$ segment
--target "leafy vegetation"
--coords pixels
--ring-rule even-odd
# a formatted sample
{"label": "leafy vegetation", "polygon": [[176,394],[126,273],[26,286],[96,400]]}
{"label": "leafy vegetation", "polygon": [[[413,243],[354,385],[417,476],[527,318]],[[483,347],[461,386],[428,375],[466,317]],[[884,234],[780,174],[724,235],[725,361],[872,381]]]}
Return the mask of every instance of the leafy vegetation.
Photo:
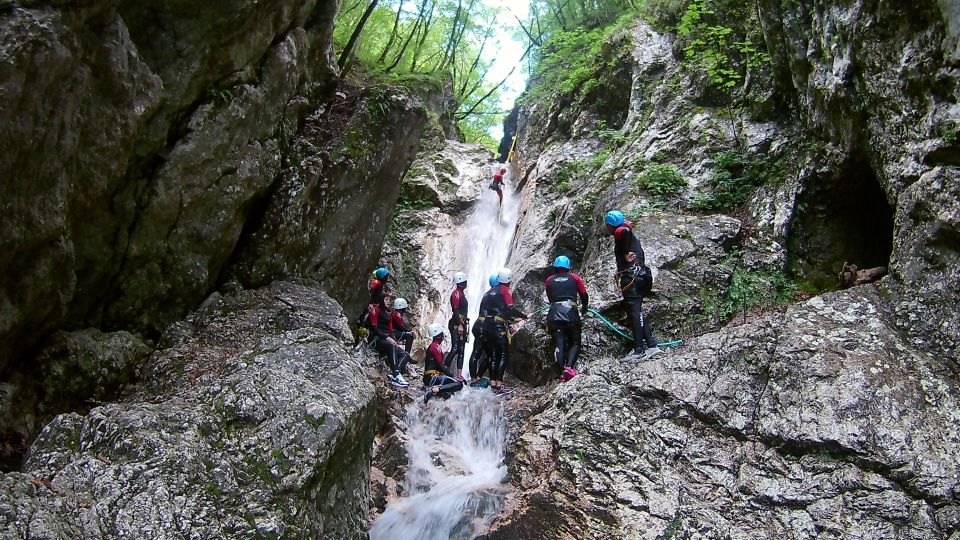
{"label": "leafy vegetation", "polygon": [[[704,303],[704,318],[709,319],[728,320],[740,313],[746,313],[751,310],[773,308],[787,303],[794,299],[795,295],[803,290],[802,285],[781,270],[749,269],[735,265],[729,287],[721,294],[710,293],[705,290],[700,293]],[[733,254],[728,264],[732,264]]]}
{"label": "leafy vegetation", "polygon": [[[757,69],[771,61],[769,55],[761,49],[763,43],[753,4],[740,0],[691,0],[683,13],[676,29],[678,35],[684,38],[683,49],[687,61],[705,71],[713,85],[722,90],[730,90],[738,86],[749,69]],[[742,25],[732,25],[733,21],[740,21]]]}
{"label": "leafy vegetation", "polygon": [[780,168],[778,162],[771,163],[769,160],[748,156],[736,150],[729,150],[714,156],[715,164],[706,183],[709,192],[694,199],[690,205],[691,209],[707,212],[724,212],[729,211],[745,203],[752,193],[771,178],[780,177]]}
{"label": "leafy vegetation", "polygon": [[662,202],[670,197],[681,193],[687,185],[687,181],[676,166],[672,164],[653,163],[648,166],[637,178],[635,182],[637,187],[645,190],[651,194],[657,200]]}
{"label": "leafy vegetation", "polygon": [[489,79],[495,55],[491,38],[500,25],[501,11],[476,0],[463,1],[419,0],[412,2],[401,0],[345,0],[338,12],[333,39],[340,51],[339,62],[343,76],[359,66],[366,74],[387,83],[404,85],[416,93],[438,93],[448,86],[455,102],[455,110],[451,111],[466,139],[471,142],[480,142],[494,148],[496,144],[487,133],[488,128],[500,122],[502,112],[497,109],[502,81],[494,82]]}

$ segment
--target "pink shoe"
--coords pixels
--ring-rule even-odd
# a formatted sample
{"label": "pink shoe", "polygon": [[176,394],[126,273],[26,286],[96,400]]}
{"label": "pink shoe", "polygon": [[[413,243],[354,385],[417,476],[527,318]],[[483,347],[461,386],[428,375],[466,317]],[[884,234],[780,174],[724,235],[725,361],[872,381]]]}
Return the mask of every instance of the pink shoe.
{"label": "pink shoe", "polygon": [[561,375],[561,381],[566,382],[578,375],[578,373],[573,367],[565,366]]}

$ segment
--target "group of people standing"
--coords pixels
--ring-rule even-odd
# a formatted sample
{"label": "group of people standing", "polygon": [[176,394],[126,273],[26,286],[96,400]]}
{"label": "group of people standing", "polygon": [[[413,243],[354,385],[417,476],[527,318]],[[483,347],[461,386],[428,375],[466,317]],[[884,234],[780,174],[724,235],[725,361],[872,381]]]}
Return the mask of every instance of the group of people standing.
{"label": "group of people standing", "polygon": [[[503,268],[488,278],[489,288],[481,299],[478,319],[470,324],[466,291],[469,277],[461,271],[453,275],[454,288],[449,298],[452,314],[447,325],[451,338],[451,349],[443,353],[444,327],[436,322],[427,327],[431,341],[425,352],[423,382],[426,388],[424,402],[436,397],[448,397],[468,384],[475,387],[489,386],[495,393],[504,394],[503,378],[510,360],[510,345],[515,323],[530,316],[515,307],[511,290],[512,273],[509,268]],[[554,273],[547,278],[544,285],[549,304],[546,317],[547,327],[554,342],[554,360],[561,371],[561,380],[565,381],[577,376],[576,364],[582,345],[582,320],[589,308],[589,297],[584,280],[572,270],[570,257],[561,254],[553,261]],[[648,358],[660,352],[642,308],[642,299],[650,293],[653,279],[640,242],[633,231],[633,226],[619,210],[610,210],[604,217],[605,228],[614,239],[614,253],[617,269],[615,280],[630,311],[634,356]],[[400,387],[410,386],[403,375],[406,365],[413,360],[410,354],[415,335],[403,319],[409,304],[406,299],[398,297],[391,302],[385,288],[390,277],[390,270],[382,266],[375,271],[368,284],[370,304],[359,321],[371,347],[385,357],[390,371],[388,379],[392,385]],[[474,338],[474,346],[468,362],[469,380],[463,374],[466,346],[470,335]],[[501,194],[504,169],[495,176],[491,188]]]}

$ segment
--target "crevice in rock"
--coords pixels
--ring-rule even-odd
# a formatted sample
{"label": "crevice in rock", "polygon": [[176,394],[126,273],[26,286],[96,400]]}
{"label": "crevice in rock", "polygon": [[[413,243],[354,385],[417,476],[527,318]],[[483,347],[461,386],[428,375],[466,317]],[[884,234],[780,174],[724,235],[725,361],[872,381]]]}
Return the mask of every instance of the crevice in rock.
{"label": "crevice in rock", "polygon": [[818,290],[835,289],[838,284],[838,275],[846,263],[865,269],[888,266],[893,245],[894,222],[892,209],[871,165],[863,154],[854,154],[832,176],[809,180],[810,189],[799,195],[790,234],[790,269],[798,277]]}

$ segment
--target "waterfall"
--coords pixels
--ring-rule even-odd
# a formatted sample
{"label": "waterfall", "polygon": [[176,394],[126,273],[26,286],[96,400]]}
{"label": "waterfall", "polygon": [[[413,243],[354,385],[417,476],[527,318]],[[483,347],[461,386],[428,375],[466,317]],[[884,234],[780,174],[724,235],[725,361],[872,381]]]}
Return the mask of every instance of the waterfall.
{"label": "waterfall", "polygon": [[[467,221],[464,228],[465,234],[461,237],[457,250],[458,260],[462,262],[469,281],[466,291],[469,304],[469,316],[471,321],[475,321],[479,313],[479,306],[483,295],[489,288],[488,280],[490,275],[495,273],[506,263],[515,229],[519,206],[519,193],[513,193],[512,173],[508,170],[505,181],[502,215],[498,216],[500,211],[495,191],[484,189],[473,213]],[[466,347],[464,370],[466,376],[469,369],[468,362],[473,346],[472,336]]]}
{"label": "waterfall", "polygon": [[[507,472],[503,462],[506,428],[502,399],[488,390],[467,388],[447,400],[435,399],[427,404],[417,401],[407,408],[408,441],[406,450],[409,458],[404,488],[408,496],[389,505],[370,530],[371,540],[424,540],[471,539],[482,533],[499,508],[501,501],[501,483]],[[519,202],[510,189],[510,173],[505,177],[504,203],[501,217],[496,193],[486,189],[487,179],[473,212],[467,220],[457,241],[455,268],[451,272],[462,269],[468,274],[467,296],[471,321],[476,320],[482,295],[489,289],[487,278],[505,264],[516,223]],[[473,346],[472,339],[467,348],[463,371],[468,372],[468,359]]]}

